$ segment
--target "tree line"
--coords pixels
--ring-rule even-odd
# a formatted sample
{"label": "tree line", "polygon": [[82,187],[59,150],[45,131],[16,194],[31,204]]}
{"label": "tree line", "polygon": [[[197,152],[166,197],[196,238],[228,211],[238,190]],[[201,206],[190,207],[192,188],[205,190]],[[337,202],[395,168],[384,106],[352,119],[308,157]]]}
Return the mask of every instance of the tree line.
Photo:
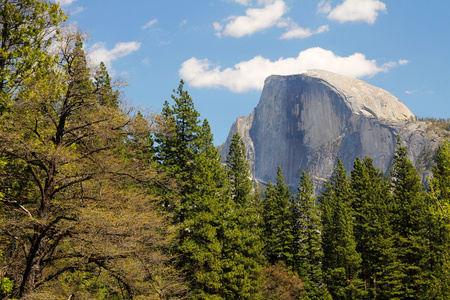
{"label": "tree line", "polygon": [[373,166],[371,158],[356,159],[349,177],[340,160],[318,198],[305,171],[300,176],[298,189],[294,195],[286,184],[280,167],[274,184],[269,182],[263,195],[254,185],[243,142],[238,134],[233,136],[226,161],[222,163],[207,120],[202,120],[182,81],[160,113],[137,111],[126,103],[119,89],[123,83],[110,79],[104,64],[90,66],[83,50],[84,35],[79,30],[62,26],[67,18],[56,3],[38,0],[16,1],[1,1],[0,112],[0,299],[417,299],[448,299],[450,294],[449,237],[450,145],[447,141],[437,149],[430,188],[426,191],[399,138],[391,173],[386,176]]}

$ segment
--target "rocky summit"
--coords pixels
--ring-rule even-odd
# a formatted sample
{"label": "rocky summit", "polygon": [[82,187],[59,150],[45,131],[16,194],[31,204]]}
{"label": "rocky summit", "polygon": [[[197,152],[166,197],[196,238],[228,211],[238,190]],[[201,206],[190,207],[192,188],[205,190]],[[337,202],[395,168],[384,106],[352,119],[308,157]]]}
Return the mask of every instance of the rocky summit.
{"label": "rocky summit", "polygon": [[234,133],[239,132],[244,141],[248,158],[254,177],[261,182],[273,181],[276,175],[277,167],[281,167],[287,182],[292,188],[297,186],[302,170],[306,171],[316,186],[316,191],[320,190],[325,182],[331,175],[338,158],[342,161],[349,173],[356,158],[372,157],[374,165],[385,172],[389,171],[396,146],[397,136],[400,135],[409,153],[409,157],[425,179],[428,174],[434,151],[438,144],[442,142],[442,138],[424,122],[418,122],[412,112],[399,100],[387,91],[373,86],[363,81],[321,70],[310,70],[301,74],[285,76],[272,75],[266,79],[259,103],[249,116],[239,117],[233,125],[227,139],[222,148],[222,156],[226,157],[229,144]]}

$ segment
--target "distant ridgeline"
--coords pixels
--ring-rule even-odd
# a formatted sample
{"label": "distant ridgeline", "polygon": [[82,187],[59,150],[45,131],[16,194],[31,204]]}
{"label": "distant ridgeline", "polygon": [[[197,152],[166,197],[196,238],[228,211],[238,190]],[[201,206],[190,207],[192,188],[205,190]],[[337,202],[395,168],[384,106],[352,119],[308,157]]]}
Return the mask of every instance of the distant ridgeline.
{"label": "distant ridgeline", "polygon": [[259,103],[252,113],[248,116],[239,117],[231,128],[228,138],[221,148],[222,157],[226,157],[231,138],[236,131],[242,136],[253,175],[260,182],[274,181],[278,165],[282,168],[287,184],[293,188],[297,187],[301,172],[305,170],[315,185],[317,194],[330,175],[339,158],[347,170],[352,170],[356,158],[371,157],[375,166],[387,174],[392,165],[398,135],[402,136],[403,144],[407,149],[409,158],[418,170],[423,182],[427,181],[435,150],[449,134],[450,125],[447,119],[418,118],[399,100],[388,92],[362,81],[322,70],[310,70],[302,74],[286,76],[271,76],[266,79]]}
{"label": "distant ridgeline", "polygon": [[416,119],[417,121],[426,122],[430,124],[430,129],[442,129],[442,131],[437,130],[437,133],[446,138],[450,137],[450,118],[445,118],[447,119],[442,118],[436,119],[438,118],[426,117],[418,117],[417,115]]}

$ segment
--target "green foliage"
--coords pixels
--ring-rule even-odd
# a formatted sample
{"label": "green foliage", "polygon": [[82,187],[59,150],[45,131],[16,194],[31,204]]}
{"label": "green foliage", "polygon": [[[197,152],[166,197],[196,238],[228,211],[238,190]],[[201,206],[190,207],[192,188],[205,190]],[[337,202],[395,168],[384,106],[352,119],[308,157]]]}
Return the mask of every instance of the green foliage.
{"label": "green foliage", "polygon": [[[14,284],[9,278],[3,276],[2,268],[0,266],[0,297],[5,297],[9,295],[13,290]],[[3,253],[0,249],[0,265],[3,261]]]}
{"label": "green foliage", "polygon": [[110,78],[105,65],[102,61],[99,68],[96,72],[94,79],[95,84],[95,88],[99,96],[98,100],[100,105],[105,105],[109,106],[118,107],[119,101],[119,91],[112,88],[111,82],[111,78]]}
{"label": "green foliage", "polygon": [[243,141],[239,135],[235,134],[232,139],[226,161],[228,179],[230,183],[232,204],[232,209],[227,212],[226,219],[227,228],[223,247],[222,260],[225,264],[224,268],[226,284],[224,284],[225,289],[222,295],[228,299],[258,299],[261,281],[259,275],[263,267],[263,263],[264,259],[262,255],[264,245],[261,238],[261,227],[258,209],[258,196],[253,191],[250,169],[246,157]]}
{"label": "green foliage", "polygon": [[329,181],[325,185],[325,189],[319,199],[321,203],[322,219],[323,229],[322,242],[324,255],[323,266],[324,279],[330,293],[334,299],[359,299],[363,297],[364,293],[361,280],[359,278],[359,274],[361,270],[361,256],[356,250],[356,242],[354,236],[354,217],[351,208],[351,191],[345,168],[339,159],[338,162]]}
{"label": "green foliage", "polygon": [[172,107],[167,100],[164,104],[162,115],[164,122],[162,132],[155,133],[156,153],[156,157],[163,168],[166,174],[176,179],[180,189],[176,191],[169,191],[165,198],[170,211],[174,212],[175,224],[183,223],[186,217],[186,213],[190,208],[190,203],[186,203],[185,196],[196,190],[195,186],[190,180],[194,176],[196,159],[199,153],[199,144],[200,126],[199,113],[195,110],[193,101],[188,92],[183,89],[184,83],[182,79],[179,86],[172,96],[173,103]]}
{"label": "green foliage", "polygon": [[2,44],[0,51],[0,94],[3,106],[6,97],[14,96],[22,86],[24,80],[30,76],[34,76],[38,77],[45,74],[41,66],[48,65],[56,58],[48,53],[47,49],[56,37],[55,32],[59,24],[65,21],[66,17],[57,4],[46,1],[33,0],[19,1],[0,0],[0,28]]}
{"label": "green foliage", "polygon": [[431,299],[448,299],[450,296],[450,237],[450,144],[447,139],[436,151],[435,160],[436,165],[433,169],[433,178],[430,183],[430,189],[427,194],[427,198],[429,203],[431,219],[430,234],[430,278],[430,282],[426,294]]}
{"label": "green foliage", "polygon": [[397,251],[398,267],[402,274],[401,283],[401,297],[418,297],[426,288],[426,274],[428,250],[428,236],[429,216],[422,183],[417,171],[408,158],[406,148],[402,146],[400,137],[398,137],[397,146],[393,161],[393,167],[391,173],[391,178],[393,194],[392,217],[392,228]]}
{"label": "green foliage", "polygon": [[319,206],[316,197],[314,197],[314,187],[307,174],[303,171],[300,179],[299,186],[296,197],[292,199],[291,205],[292,217],[292,234],[294,237],[292,248],[293,252],[293,264],[292,268],[304,282],[306,291],[309,299],[321,299],[323,287],[322,268],[323,253],[322,248],[322,226]]}
{"label": "green foliage", "polygon": [[252,196],[251,193],[253,188],[252,183],[250,178],[251,176],[250,168],[247,160],[246,155],[244,144],[241,137],[237,133],[233,135],[229,149],[229,152],[226,158],[226,163],[228,167],[228,177],[230,181],[231,187],[232,198],[234,202],[240,205],[244,206],[248,205],[249,201]]}
{"label": "green foliage", "polygon": [[283,176],[281,168],[279,166],[276,179],[277,183],[274,187],[269,181],[266,192],[266,196],[263,200],[262,206],[263,227],[263,237],[265,244],[265,256],[269,263],[274,264],[280,262],[284,262],[288,267],[292,265],[293,257],[291,247],[293,243],[294,237],[292,234],[292,220],[290,208],[290,200],[292,196]]}
{"label": "green foliage", "polygon": [[[167,194],[167,207],[175,213],[174,224],[179,227],[178,247],[175,249],[177,265],[183,270],[189,283],[189,296],[194,298],[209,299],[235,298],[250,299],[257,296],[259,285],[258,275],[261,268],[261,244],[257,229],[252,231],[258,219],[251,194],[251,184],[248,180],[248,166],[241,152],[236,153],[226,172],[220,161],[220,156],[213,144],[213,139],[207,120],[199,127],[199,114],[194,108],[192,99],[184,89],[182,80],[176,94],[172,97],[175,103],[172,107],[166,101],[162,116],[167,120],[168,133],[156,135],[157,157],[166,172],[177,179],[180,189]],[[233,182],[231,186],[229,179]]]}
{"label": "green foliage", "polygon": [[[170,258],[166,252],[172,240],[173,231],[167,222],[167,216],[157,210],[158,196],[150,193],[148,187],[160,179],[155,164],[141,160],[126,160],[121,154],[128,138],[138,141],[144,136],[151,134],[150,120],[144,121],[134,117],[118,107],[100,105],[98,99],[103,96],[98,93],[90,77],[81,43],[83,37],[78,33],[69,33],[62,38],[58,47],[61,58],[56,65],[45,66],[45,72],[24,79],[20,90],[12,97],[6,98],[9,108],[0,115],[0,164],[1,196],[0,250],[3,250],[5,262],[3,271],[15,284],[11,295],[18,298],[67,299],[70,295],[91,298],[100,293],[126,298],[141,296],[167,295],[180,288],[179,275],[168,263]],[[95,285],[86,285],[93,277],[97,280]]]}
{"label": "green foliage", "polygon": [[393,242],[392,231],[390,222],[391,218],[390,204],[392,200],[389,183],[380,170],[375,168],[372,159],[367,157],[362,161],[358,158],[355,160],[354,169],[351,173],[351,187],[353,196],[352,205],[355,221],[354,231],[355,239],[357,244],[356,249],[361,255],[362,260],[361,265],[361,272],[360,276],[363,281],[368,298],[394,299],[399,289],[399,281],[396,280],[397,274],[396,254]]}

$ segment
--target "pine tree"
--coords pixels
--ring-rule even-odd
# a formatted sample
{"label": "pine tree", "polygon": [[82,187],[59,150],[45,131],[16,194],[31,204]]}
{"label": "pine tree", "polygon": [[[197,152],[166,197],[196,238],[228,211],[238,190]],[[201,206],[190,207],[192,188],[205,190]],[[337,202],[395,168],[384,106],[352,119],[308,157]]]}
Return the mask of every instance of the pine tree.
{"label": "pine tree", "polygon": [[354,232],[356,243],[356,250],[360,254],[362,259],[361,266],[361,279],[363,280],[365,289],[367,292],[366,298],[371,299],[395,299],[400,288],[399,284],[395,250],[392,237],[392,230],[390,224],[390,212],[389,205],[391,201],[391,196],[389,183],[380,170],[375,168],[372,159],[366,157],[362,162],[358,157],[354,163],[354,169],[351,173],[351,186],[353,198],[352,203],[355,221]]}
{"label": "pine tree", "polygon": [[231,210],[225,172],[220,162],[220,156],[213,144],[213,139],[208,122],[205,120],[200,127],[199,113],[195,110],[193,101],[187,92],[182,88],[185,82],[181,81],[176,94],[171,96],[175,103],[171,106],[166,100],[162,114],[166,121],[167,133],[157,134],[155,140],[158,146],[156,150],[157,158],[165,172],[177,180],[179,188],[166,194],[166,207],[174,213],[174,225],[179,227],[178,244],[175,250],[177,266],[184,271],[190,289],[189,296],[203,299],[212,298],[220,299],[220,293],[222,286],[223,273],[221,264],[222,242],[225,232],[223,219],[226,211]]}
{"label": "pine tree", "polygon": [[[173,192],[169,192],[166,196],[166,204],[174,214],[175,222],[178,224],[184,222],[190,204],[185,201],[184,196],[189,194],[197,188],[191,183],[191,179],[194,174],[196,158],[199,152],[199,144],[200,126],[199,113],[195,110],[193,101],[188,92],[183,89],[184,83],[181,79],[178,89],[173,91],[176,94],[171,96],[174,103],[172,107],[167,100],[165,101],[162,115],[165,121],[162,132],[155,135],[157,159],[160,163],[167,174],[172,177],[177,179],[179,186],[179,191]],[[181,236],[185,233],[181,232]]]}
{"label": "pine tree", "polygon": [[364,294],[362,283],[359,277],[361,262],[360,254],[356,250],[356,243],[354,237],[354,226],[353,213],[351,207],[351,193],[346,171],[341,161],[339,160],[329,181],[325,185],[325,190],[319,198],[321,205],[323,230],[322,241],[324,254],[323,265],[323,275],[329,291],[334,299],[361,299]]}
{"label": "pine tree", "polygon": [[397,144],[397,148],[394,155],[393,163],[393,167],[391,171],[391,178],[393,194],[392,219],[393,232],[395,239],[399,264],[398,268],[401,272],[402,276],[401,280],[401,297],[406,298],[415,298],[420,297],[425,288],[426,268],[427,264],[427,249],[428,237],[427,227],[429,226],[428,217],[428,209],[426,204],[420,177],[417,171],[407,156],[407,152],[406,148],[402,146],[400,137],[398,137]]}
{"label": "pine tree", "polygon": [[323,299],[326,292],[323,287],[322,268],[322,261],[323,257],[321,233],[322,229],[320,210],[316,197],[314,195],[314,187],[306,173],[302,171],[297,193],[291,204],[293,231],[292,233],[294,238],[292,247],[293,253],[293,269],[304,282],[308,299]]}
{"label": "pine tree", "polygon": [[118,90],[113,90],[110,77],[108,72],[107,72],[105,64],[101,61],[99,68],[96,72],[96,74],[94,78],[95,82],[95,87],[97,92],[100,96],[98,100],[100,105],[107,105],[116,107],[118,106],[119,92]]}
{"label": "pine tree", "polygon": [[450,144],[447,139],[443,144],[439,146],[436,152],[435,159],[436,166],[433,169],[433,178],[430,183],[430,188],[427,194],[428,203],[430,210],[431,223],[430,236],[431,240],[429,254],[430,252],[430,282],[429,282],[426,295],[428,299],[450,299],[450,213]]}
{"label": "pine tree", "polygon": [[226,215],[226,234],[223,244],[222,260],[224,264],[224,286],[223,296],[228,299],[258,299],[258,293],[260,289],[260,280],[259,275],[263,268],[264,260],[262,255],[263,247],[257,202],[252,183],[251,178],[250,168],[246,158],[244,144],[240,136],[236,133],[233,137],[229,148],[229,152],[226,161],[228,179],[230,183],[231,190],[232,208]]}
{"label": "pine tree", "polygon": [[226,228],[224,224],[224,215],[231,209],[226,181],[226,175],[220,163],[220,155],[212,142],[212,136],[208,122],[205,120],[202,125],[197,142],[199,152],[195,157],[195,161],[191,163],[192,175],[189,181],[185,186],[189,186],[189,192],[183,195],[184,212],[183,221],[180,226],[179,265],[185,272],[189,284],[191,297],[205,299],[222,299],[223,281],[224,272],[221,258],[224,238],[226,234]]}
{"label": "pine tree", "polygon": [[281,168],[278,167],[276,182],[278,183],[275,186],[270,183],[268,184],[265,197],[262,204],[263,208],[263,237],[265,245],[265,256],[269,263],[275,264],[279,262],[284,262],[286,266],[291,267],[293,259],[291,248],[294,238],[292,234],[292,218],[290,208],[290,200],[292,196],[283,176]]}

